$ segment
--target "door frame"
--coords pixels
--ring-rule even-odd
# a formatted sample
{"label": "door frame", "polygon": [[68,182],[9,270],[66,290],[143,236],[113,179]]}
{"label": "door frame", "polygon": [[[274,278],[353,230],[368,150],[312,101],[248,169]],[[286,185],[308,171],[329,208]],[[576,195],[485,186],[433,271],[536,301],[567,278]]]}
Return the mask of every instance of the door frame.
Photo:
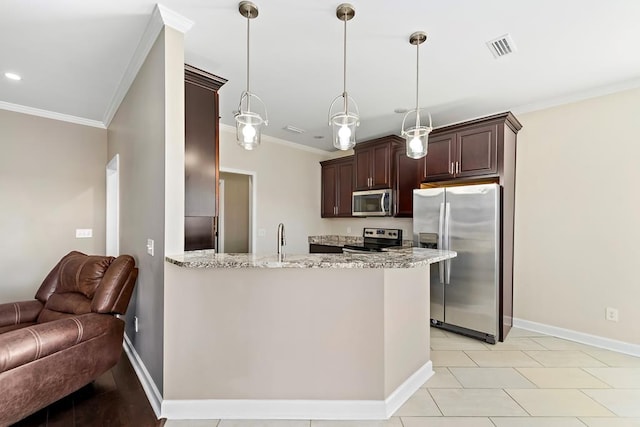
{"label": "door frame", "polygon": [[119,232],[120,228],[119,213],[119,168],[120,164],[119,159],[119,154],[117,154],[106,164],[106,222],[105,255],[117,257],[120,253],[119,248]]}
{"label": "door frame", "polygon": [[254,253],[257,243],[256,238],[257,240],[257,173],[254,171],[250,171],[233,168],[220,167],[219,172],[239,174],[249,176],[249,249],[248,253]]}

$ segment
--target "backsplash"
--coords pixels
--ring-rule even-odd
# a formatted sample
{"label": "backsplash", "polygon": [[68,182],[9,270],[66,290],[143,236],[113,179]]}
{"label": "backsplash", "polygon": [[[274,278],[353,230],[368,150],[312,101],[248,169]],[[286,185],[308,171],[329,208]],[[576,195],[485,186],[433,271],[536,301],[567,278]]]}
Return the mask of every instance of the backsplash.
{"label": "backsplash", "polygon": [[362,237],[362,232],[365,227],[376,228],[394,228],[403,229],[403,240],[412,240],[413,228],[413,222],[412,218],[372,217],[366,217],[364,218],[334,218],[322,220],[322,230],[319,232],[313,232],[308,234],[321,235],[334,235],[343,237],[347,236]]}

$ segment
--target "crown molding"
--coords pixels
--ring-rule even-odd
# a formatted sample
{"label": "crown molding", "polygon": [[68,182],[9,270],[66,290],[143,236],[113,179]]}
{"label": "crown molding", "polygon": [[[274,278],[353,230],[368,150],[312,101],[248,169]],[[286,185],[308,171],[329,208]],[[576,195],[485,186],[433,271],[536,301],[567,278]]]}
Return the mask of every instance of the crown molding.
{"label": "crown molding", "polygon": [[80,117],[64,114],[46,110],[0,101],[0,109],[26,114],[32,115],[55,120],[63,121],[71,123],[93,127],[102,129],[106,129],[105,125],[102,121],[88,119]]}
{"label": "crown molding", "polygon": [[586,100],[625,91],[640,88],[640,79],[632,79],[613,84],[599,87],[577,92],[571,94],[542,101],[523,105],[510,109],[514,114],[522,114],[541,110]]}
{"label": "crown molding", "polygon": [[183,33],[187,31],[193,26],[193,22],[159,4],[156,5],[143,34],[116,91],[108,108],[105,113],[103,120],[104,126],[108,127],[125,97],[156,40],[165,25]]}
{"label": "crown molding", "polygon": [[194,22],[185,17],[158,3],[155,8],[153,13],[155,14],[158,13],[164,25],[168,26],[182,33],[188,32],[193,26]]}

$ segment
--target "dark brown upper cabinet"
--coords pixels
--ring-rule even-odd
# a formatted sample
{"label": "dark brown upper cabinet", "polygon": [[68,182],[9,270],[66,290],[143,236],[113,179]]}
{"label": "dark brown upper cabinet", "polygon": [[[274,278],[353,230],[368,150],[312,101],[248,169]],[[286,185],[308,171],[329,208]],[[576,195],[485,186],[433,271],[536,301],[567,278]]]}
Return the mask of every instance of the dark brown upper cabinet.
{"label": "dark brown upper cabinet", "polygon": [[437,129],[430,135],[428,152],[425,161],[422,182],[444,181],[471,178],[498,178],[500,174],[500,159],[502,155],[500,152],[504,137],[504,125],[513,116],[509,113],[498,115]]}
{"label": "dark brown upper cabinet", "polygon": [[352,198],[354,175],[354,155],[321,162],[321,215],[324,218],[337,217],[352,217]]}
{"label": "dark brown upper cabinet", "polygon": [[413,190],[420,188],[420,183],[424,166],[424,159],[415,159],[411,158],[406,155],[406,147],[403,145],[399,145],[394,148],[394,160],[393,164],[394,174],[393,178],[394,184],[394,217],[413,217]]}
{"label": "dark brown upper cabinet", "polygon": [[374,189],[381,189],[392,188],[392,150],[394,146],[404,141],[403,139],[394,135],[390,135],[384,137],[359,143],[354,147],[355,185],[355,191]]}

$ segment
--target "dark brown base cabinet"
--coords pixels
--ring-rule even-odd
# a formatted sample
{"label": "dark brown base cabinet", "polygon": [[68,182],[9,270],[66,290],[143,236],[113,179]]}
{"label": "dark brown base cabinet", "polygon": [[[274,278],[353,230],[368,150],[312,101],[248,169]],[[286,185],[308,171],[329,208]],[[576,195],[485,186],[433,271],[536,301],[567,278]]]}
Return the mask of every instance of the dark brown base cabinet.
{"label": "dark brown base cabinet", "polygon": [[348,156],[331,160],[321,162],[321,217],[325,218],[336,217],[352,217],[352,194],[354,186],[354,156]]}

